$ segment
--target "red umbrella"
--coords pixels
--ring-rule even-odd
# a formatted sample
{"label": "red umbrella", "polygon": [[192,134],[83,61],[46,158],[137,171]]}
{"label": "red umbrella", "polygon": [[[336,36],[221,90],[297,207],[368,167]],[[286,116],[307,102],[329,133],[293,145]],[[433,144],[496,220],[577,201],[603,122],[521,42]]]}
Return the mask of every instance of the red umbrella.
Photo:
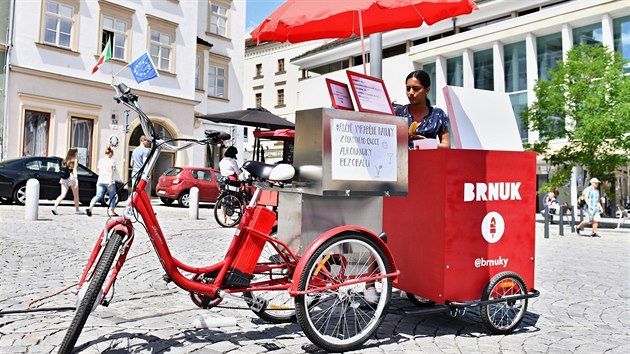
{"label": "red umbrella", "polygon": [[[252,38],[256,43],[267,41],[290,42],[294,43],[318,39],[331,38],[345,38],[354,35],[360,35],[362,40],[364,35],[404,28],[414,28],[419,27],[424,23],[431,25],[444,19],[470,13],[477,8],[473,0],[287,0],[256,28],[251,32]],[[363,61],[365,67],[365,57]]]}

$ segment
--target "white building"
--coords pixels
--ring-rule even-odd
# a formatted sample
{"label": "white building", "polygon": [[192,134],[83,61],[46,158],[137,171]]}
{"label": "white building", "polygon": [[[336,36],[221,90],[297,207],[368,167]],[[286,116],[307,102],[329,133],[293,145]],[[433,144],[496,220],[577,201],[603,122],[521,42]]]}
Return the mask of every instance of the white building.
{"label": "white building", "polygon": [[[79,147],[81,163],[93,169],[111,139],[121,141],[114,155],[119,165],[128,166],[130,153],[139,142],[141,131],[136,116],[129,116],[129,132],[125,132],[125,107],[113,102],[112,74],[116,74],[116,81],[126,83],[139,96],[142,107],[162,133],[173,138],[202,138],[204,129],[218,127],[198,119],[195,115],[240,109],[244,105],[241,93],[245,34],[245,3],[226,0],[197,1],[101,0],[96,1],[62,0],[12,1],[9,31],[12,35],[0,49],[9,48],[6,61],[8,89],[4,95],[7,110],[3,118],[2,158],[12,158],[30,155],[63,156],[70,147]],[[155,175],[174,165],[213,166],[213,157],[220,153],[197,147],[176,154],[166,153],[162,154]],[[137,84],[127,66],[145,52],[149,52],[159,72],[160,77]],[[108,38],[112,40],[112,59],[101,66],[100,71],[90,74]],[[122,179],[128,178],[129,169],[125,169]],[[235,144],[242,144],[237,133]]]}
{"label": "white building", "polygon": [[[467,15],[414,29],[397,30],[382,34],[383,59],[382,64],[382,76],[391,99],[394,103],[405,104],[404,79],[411,70],[423,69],[430,74],[432,81],[431,101],[437,106],[446,107],[442,87],[449,85],[506,92],[510,97],[523,141],[533,141],[537,139],[536,133],[527,131],[518,117],[521,110],[536,99],[533,90],[536,80],[546,78],[548,70],[577,43],[600,42],[621,53],[625,59],[630,59],[630,3],[626,0],[476,0],[479,10]],[[298,110],[331,106],[325,83],[326,78],[348,83],[345,69],[362,73],[360,39],[354,38],[330,43],[292,58],[290,62],[298,66],[304,75],[298,79],[297,90],[284,93],[285,104]],[[271,85],[261,85],[246,74],[247,88],[258,87],[263,97],[274,97],[276,89]],[[620,172],[617,186],[624,188],[616,195],[628,197],[628,169]],[[250,71],[255,63],[248,60],[246,64]],[[247,55],[257,48],[247,48]],[[251,100],[255,94],[250,93],[246,100]],[[371,47],[367,37],[365,48]]]}

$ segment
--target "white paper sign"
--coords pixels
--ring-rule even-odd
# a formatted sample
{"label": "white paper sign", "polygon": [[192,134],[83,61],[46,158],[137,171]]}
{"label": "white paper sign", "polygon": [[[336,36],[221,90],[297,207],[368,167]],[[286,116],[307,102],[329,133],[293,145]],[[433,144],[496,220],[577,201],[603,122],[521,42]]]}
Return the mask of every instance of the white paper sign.
{"label": "white paper sign", "polygon": [[392,124],[386,124],[338,119],[331,119],[331,176],[333,180],[383,181],[397,181],[397,176],[397,143],[396,126]]}

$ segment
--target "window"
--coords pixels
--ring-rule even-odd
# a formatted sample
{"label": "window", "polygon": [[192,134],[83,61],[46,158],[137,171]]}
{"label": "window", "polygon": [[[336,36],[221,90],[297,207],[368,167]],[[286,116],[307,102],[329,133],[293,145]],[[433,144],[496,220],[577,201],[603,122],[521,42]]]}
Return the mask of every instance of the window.
{"label": "window", "polygon": [[76,117],[71,117],[71,147],[78,148],[78,159],[81,164],[89,167],[92,155],[92,143],[93,121],[94,120]]}
{"label": "window", "polygon": [[548,71],[556,68],[558,60],[562,60],[562,39],[561,32],[549,35],[540,37],[537,38],[537,49],[538,75],[539,80],[548,80],[549,78]]}
{"label": "window", "polygon": [[167,34],[154,30],[151,31],[150,48],[150,54],[154,63],[158,69],[166,71],[170,71],[171,66],[170,66],[172,46],[172,42],[171,37]]}
{"label": "window", "polygon": [[102,35],[101,50],[106,46],[107,41],[111,41],[112,54],[112,58],[122,60],[126,59],[125,52],[126,54],[127,32],[127,22],[119,20],[115,18],[107,16],[103,16],[103,28]]}
{"label": "window", "polygon": [[447,59],[447,85],[452,86],[458,86],[463,87],[463,56],[452,58]]}
{"label": "window", "polygon": [[506,92],[512,92],[526,90],[527,88],[526,53],[525,41],[516,43],[510,44],[504,46],[504,76]]}
{"label": "window", "polygon": [[602,33],[602,27],[600,22],[599,24],[595,24],[578,28],[573,29],[573,45],[588,44],[600,44],[603,42]]}
{"label": "window", "polygon": [[285,60],[283,59],[278,59],[278,62],[277,73],[285,73]]}
{"label": "window", "polygon": [[198,90],[203,90],[203,84],[202,80],[203,74],[203,70],[202,66],[203,60],[203,53],[197,53],[196,57],[195,68],[195,89]]}
{"label": "window", "polygon": [[436,94],[437,90],[436,81],[436,64],[434,63],[428,63],[430,64],[425,64],[423,65],[423,69],[429,76],[431,84],[431,88],[428,95],[427,96],[432,103],[433,104],[435,104],[436,100]]}
{"label": "window", "polygon": [[[43,32],[43,42],[49,44],[70,49],[72,49],[72,34],[75,23],[74,17],[76,12],[76,8],[68,3],[48,0],[45,3],[44,27]],[[76,5],[78,8],[78,1]]]}
{"label": "window", "polygon": [[255,101],[256,107],[261,107],[262,105],[262,93],[256,93],[255,96]]}
{"label": "window", "polygon": [[514,93],[509,95],[509,96],[513,110],[522,142],[528,140],[528,130],[523,121],[521,117],[521,112],[527,108],[527,92]]}
{"label": "window", "polygon": [[229,58],[210,53],[210,60],[207,77],[208,81],[208,96],[227,99],[228,85],[228,76],[227,76],[229,64]]}
{"label": "window", "polygon": [[129,61],[130,43],[130,35],[131,37],[130,26],[135,10],[105,1],[99,1],[101,16],[101,32],[100,45],[98,49],[98,54],[100,54],[105,46],[108,40],[111,40],[112,58],[126,62]]}
{"label": "window", "polygon": [[477,89],[490,90],[494,90],[493,50],[491,49],[481,51],[473,53],[474,69],[474,87]]}
{"label": "window", "polygon": [[624,68],[625,73],[630,73],[630,16],[616,19],[613,20],[613,29],[614,47],[615,51],[620,53],[622,58],[629,61],[625,63]]}
{"label": "window", "polygon": [[227,37],[228,35],[227,28],[229,9],[229,5],[220,1],[212,1],[210,8],[210,15],[209,32],[220,36]]}
{"label": "window", "polygon": [[262,63],[258,63],[260,64],[256,64],[256,73],[255,78],[261,78],[263,77],[262,70]]}
{"label": "window", "polygon": [[42,112],[27,110],[25,112],[24,130],[23,149],[22,156],[47,156],[48,137],[51,113],[46,112]]}
{"label": "window", "polygon": [[277,90],[277,107],[285,106],[284,97],[284,89],[281,89]]}
{"label": "window", "polygon": [[177,24],[164,19],[158,18],[151,15],[147,15],[147,18],[149,26],[149,53],[156,67],[160,70],[173,73],[175,70],[175,65],[174,61],[175,57],[175,43]]}
{"label": "window", "polygon": [[[341,70],[346,69],[350,67],[350,61],[347,59],[344,60],[324,65],[311,69],[310,68],[310,72],[313,72],[322,75],[332,72]],[[355,65],[359,65],[356,62]]]}

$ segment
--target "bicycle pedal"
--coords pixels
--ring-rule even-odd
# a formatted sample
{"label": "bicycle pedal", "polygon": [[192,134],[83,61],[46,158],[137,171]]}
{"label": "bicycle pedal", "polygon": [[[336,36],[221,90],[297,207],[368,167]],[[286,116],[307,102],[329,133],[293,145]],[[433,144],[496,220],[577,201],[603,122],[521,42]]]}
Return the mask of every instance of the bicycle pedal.
{"label": "bicycle pedal", "polygon": [[172,279],[166,274],[165,273],[162,277],[165,282],[168,283],[172,282]]}
{"label": "bicycle pedal", "polygon": [[255,312],[260,312],[266,309],[268,305],[268,300],[260,297],[255,297],[250,301],[249,305],[251,310]]}

